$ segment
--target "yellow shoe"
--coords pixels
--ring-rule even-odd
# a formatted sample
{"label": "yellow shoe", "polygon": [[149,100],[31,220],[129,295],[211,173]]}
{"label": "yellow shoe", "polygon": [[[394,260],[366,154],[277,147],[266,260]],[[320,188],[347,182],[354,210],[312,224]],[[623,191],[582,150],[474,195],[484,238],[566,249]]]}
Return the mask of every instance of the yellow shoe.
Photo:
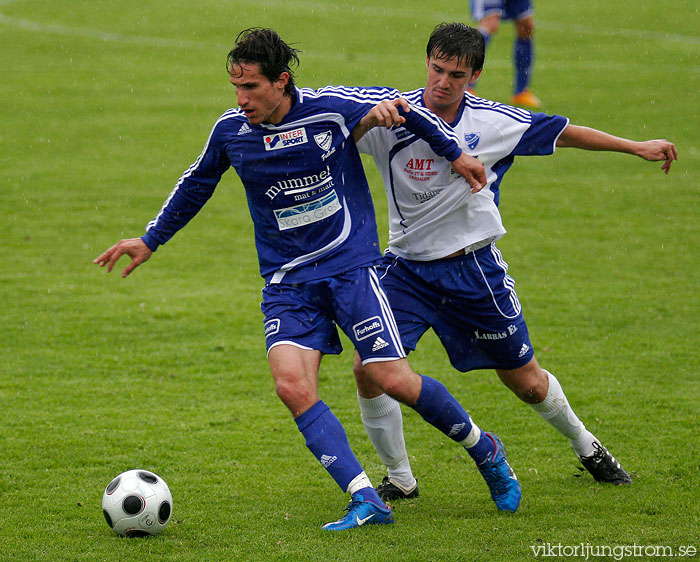
{"label": "yellow shoe", "polygon": [[542,104],[540,100],[531,92],[528,87],[519,93],[512,96],[510,101],[512,105],[515,105],[530,108],[539,108]]}

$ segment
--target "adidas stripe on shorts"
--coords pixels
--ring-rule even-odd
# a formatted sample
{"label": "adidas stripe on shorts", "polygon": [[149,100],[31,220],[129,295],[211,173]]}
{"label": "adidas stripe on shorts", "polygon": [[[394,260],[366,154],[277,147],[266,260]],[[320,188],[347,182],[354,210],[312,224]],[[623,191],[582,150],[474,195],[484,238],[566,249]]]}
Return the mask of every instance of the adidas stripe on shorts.
{"label": "adidas stripe on shorts", "polygon": [[508,370],[523,366],[531,360],[534,354],[528,331],[514,286],[515,282],[507,273],[508,266],[494,243],[475,251],[454,258],[424,262],[403,259],[390,253],[386,254],[379,272],[397,322],[405,349],[414,350],[420,338],[429,328],[433,328],[447,352],[453,366],[462,372],[491,368]]}
{"label": "adidas stripe on shorts", "polygon": [[375,268],[363,267],[334,276],[297,284],[271,284],[264,287],[261,308],[263,312],[267,351],[278,344],[290,344],[301,348],[318,350],[325,354],[338,354],[343,350],[337,329],[339,326],[352,342],[364,363],[397,359],[405,357],[398,330],[386,296],[381,286]]}

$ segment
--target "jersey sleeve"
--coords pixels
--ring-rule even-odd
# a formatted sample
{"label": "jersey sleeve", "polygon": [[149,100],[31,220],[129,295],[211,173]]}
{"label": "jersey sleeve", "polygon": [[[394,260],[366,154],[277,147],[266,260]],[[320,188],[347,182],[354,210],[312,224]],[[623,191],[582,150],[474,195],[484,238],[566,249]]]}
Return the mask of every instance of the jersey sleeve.
{"label": "jersey sleeve", "polygon": [[399,114],[403,116],[406,120],[403,126],[411,132],[428,143],[437,155],[445,158],[449,161],[454,161],[461,155],[462,151],[458,143],[458,137],[450,127],[440,118],[435,115],[427,109],[414,104],[410,104],[410,111],[406,112],[401,105],[399,108]]}
{"label": "jersey sleeve", "polygon": [[533,113],[530,125],[524,133],[515,147],[512,154],[518,156],[545,155],[549,155],[554,153],[557,140],[570,121],[566,118],[558,115],[549,115],[542,113]]}
{"label": "jersey sleeve", "polygon": [[[440,118],[424,107],[409,102],[409,111],[405,111],[402,105],[398,106],[399,114],[406,120],[402,127],[428,143],[433,151],[439,156],[443,157],[450,161],[456,160],[462,153],[458,137],[451,128]],[[363,153],[377,156],[375,143],[381,137],[376,128],[367,132],[358,143],[358,150]],[[376,97],[373,101],[371,107],[367,107],[362,113],[361,118],[375,105],[381,101],[397,99],[402,96],[397,90],[385,89],[385,97]],[[353,128],[359,123],[359,119],[353,124]]]}
{"label": "jersey sleeve", "polygon": [[[318,93],[332,99],[335,109],[343,112],[348,137],[366,114],[377,104],[385,100],[393,100],[401,97],[401,93],[396,89],[383,87],[358,87],[330,86],[319,89]],[[436,154],[452,161],[456,160],[462,153],[458,143],[458,138],[448,125],[438,117],[425,108],[414,104],[409,104],[411,110],[407,112],[399,105],[399,114],[407,120],[402,126],[428,143]]]}
{"label": "jersey sleeve", "polygon": [[153,251],[165,243],[194,217],[209,199],[213,193],[221,177],[231,164],[226,153],[221,130],[224,126],[221,120],[215,125],[202,152],[195,162],[181,176],[156,217],[148,223],[145,234],[141,237],[145,244]]}

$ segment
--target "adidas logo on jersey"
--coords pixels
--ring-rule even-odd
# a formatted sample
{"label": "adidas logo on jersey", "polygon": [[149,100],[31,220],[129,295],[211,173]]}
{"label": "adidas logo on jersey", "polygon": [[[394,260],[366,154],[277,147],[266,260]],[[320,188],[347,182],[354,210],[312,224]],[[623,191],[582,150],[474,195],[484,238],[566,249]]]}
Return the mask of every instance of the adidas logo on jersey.
{"label": "adidas logo on jersey", "polygon": [[527,344],[523,344],[520,351],[519,356],[520,357],[521,357],[525,356],[530,349],[530,348]]}
{"label": "adidas logo on jersey", "polygon": [[244,135],[249,133],[253,131],[252,130],[248,124],[244,123],[241,127],[238,132],[238,135]]}
{"label": "adidas logo on jersey", "polygon": [[337,456],[333,456],[325,455],[325,454],[321,456],[320,461],[323,467],[327,468],[337,460]]}
{"label": "adidas logo on jersey", "polygon": [[377,338],[374,343],[372,349],[373,353],[388,346],[390,345],[384,340],[381,337],[377,337]]}

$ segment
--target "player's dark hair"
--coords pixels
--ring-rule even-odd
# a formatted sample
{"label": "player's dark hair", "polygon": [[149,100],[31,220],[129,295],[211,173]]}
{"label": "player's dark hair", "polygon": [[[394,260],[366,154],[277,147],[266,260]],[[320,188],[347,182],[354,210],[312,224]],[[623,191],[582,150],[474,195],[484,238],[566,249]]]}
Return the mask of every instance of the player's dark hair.
{"label": "player's dark hair", "polygon": [[283,72],[287,72],[290,78],[285,89],[285,95],[294,95],[294,74],[291,69],[291,65],[299,65],[298,50],[285,43],[275,31],[267,28],[253,27],[240,32],[235,41],[235,46],[228,54],[226,67],[230,74],[233,65],[248,64],[258,64],[261,73],[272,82],[276,81]]}
{"label": "player's dark hair", "polygon": [[485,54],[485,42],[482,33],[477,29],[458,22],[447,23],[443,22],[435,27],[428,41],[426,50],[427,56],[443,60],[457,58],[459,64],[465,64],[471,68],[473,72],[483,69]]}

